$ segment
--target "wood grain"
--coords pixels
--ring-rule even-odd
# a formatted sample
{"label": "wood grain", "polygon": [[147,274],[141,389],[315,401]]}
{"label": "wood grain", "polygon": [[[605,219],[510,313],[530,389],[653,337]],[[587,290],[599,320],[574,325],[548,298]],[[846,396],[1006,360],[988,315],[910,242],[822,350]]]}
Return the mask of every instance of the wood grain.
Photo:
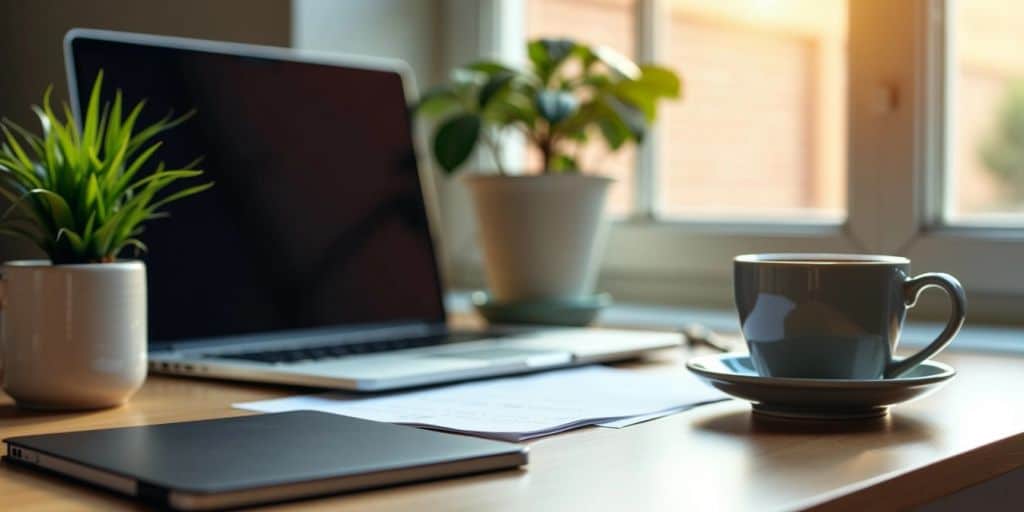
{"label": "wood grain", "polygon": [[[896,408],[887,419],[854,423],[790,423],[752,418],[746,403],[733,401],[711,405],[620,430],[591,428],[529,442],[532,457],[527,470],[502,472],[277,505],[272,509],[398,510],[627,510],[650,509],[699,510],[763,510],[813,508],[825,510],[901,509],[926,502],[1024,465],[1024,359],[1010,356],[946,352],[940,359],[956,367],[960,375],[934,395]],[[280,397],[306,391],[302,389],[152,376],[138,395],[122,408],[82,413],[40,413],[20,410],[0,393],[0,438],[29,434],[189,420],[246,414],[230,407],[235,402]],[[0,466],[0,510],[113,510],[138,508],[134,502],[106,492],[6,464]],[[626,365],[640,370],[673,366],[684,372],[682,362],[693,354],[673,349],[651,355],[647,360]]]}

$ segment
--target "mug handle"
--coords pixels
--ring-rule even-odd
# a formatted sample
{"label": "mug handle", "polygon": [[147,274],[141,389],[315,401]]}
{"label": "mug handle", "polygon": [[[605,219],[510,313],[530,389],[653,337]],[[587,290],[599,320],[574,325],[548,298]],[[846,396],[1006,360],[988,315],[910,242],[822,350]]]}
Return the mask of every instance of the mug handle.
{"label": "mug handle", "polygon": [[895,378],[915,367],[946,347],[959,331],[965,321],[966,309],[966,297],[962,286],[958,280],[951,275],[943,273],[927,273],[907,279],[904,284],[904,300],[907,307],[913,307],[922,291],[930,287],[938,287],[943,289],[951,300],[951,315],[944,329],[937,338],[923,349],[909,357],[903,359],[891,361],[886,367],[884,374],[885,379]]}

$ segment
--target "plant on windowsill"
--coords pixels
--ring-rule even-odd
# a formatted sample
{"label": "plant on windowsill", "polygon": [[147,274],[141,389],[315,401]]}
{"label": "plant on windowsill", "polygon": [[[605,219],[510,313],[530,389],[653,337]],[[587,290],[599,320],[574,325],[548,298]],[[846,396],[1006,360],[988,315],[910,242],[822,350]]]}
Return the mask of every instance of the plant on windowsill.
{"label": "plant on windowsill", "polygon": [[[451,175],[466,163],[480,144],[490,151],[497,166],[496,174],[475,173],[464,180],[472,195],[482,239],[486,275],[492,302],[508,304],[585,300],[592,292],[596,276],[602,211],[610,179],[582,172],[582,148],[603,142],[611,153],[642,141],[663,99],[680,97],[681,81],[674,71],[657,65],[640,65],[606,47],[592,46],[568,39],[539,39],[527,43],[528,64],[524,70],[492,61],[477,61],[454,71],[450,81],[426,92],[414,109],[419,116],[439,120],[432,138],[432,153],[442,169]],[[517,133],[540,154],[541,167],[538,174],[509,173],[504,167],[502,149],[509,133]]]}
{"label": "plant on windowsill", "polygon": [[124,249],[146,250],[140,238],[145,222],[167,215],[161,209],[170,203],[208,189],[213,183],[193,183],[203,172],[192,168],[197,161],[180,169],[166,170],[163,163],[150,165],[161,144],[157,136],[185,121],[192,113],[176,118],[170,115],[148,126],[138,126],[144,102],[127,111],[118,90],[113,102],[100,105],[102,73],[98,73],[80,126],[65,105],[63,120],[51,110],[48,90],[41,107],[33,107],[41,123],[42,135],[35,134],[4,118],[0,124],[0,193],[11,203],[0,219],[0,233],[27,240],[47,254],[50,259],[14,261],[3,264],[4,318],[1,361],[5,362],[4,389],[22,406],[53,409],[78,409],[119,405],[140,387],[146,375],[146,268],[141,261],[118,259]]}

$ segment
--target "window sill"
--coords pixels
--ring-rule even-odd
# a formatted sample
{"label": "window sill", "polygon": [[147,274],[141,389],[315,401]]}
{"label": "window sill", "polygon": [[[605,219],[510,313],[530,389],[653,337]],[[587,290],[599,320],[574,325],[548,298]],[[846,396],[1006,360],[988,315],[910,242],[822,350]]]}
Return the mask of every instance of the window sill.
{"label": "window sill", "polygon": [[[602,327],[645,328],[664,330],[678,330],[690,324],[699,324],[713,331],[724,333],[738,333],[736,313],[730,310],[627,303],[616,303],[600,314],[598,322]],[[950,346],[950,350],[978,351],[1014,354],[1019,355],[1024,354],[1024,328],[968,323]],[[922,347],[943,329],[940,322],[909,322],[905,325],[900,345],[904,347]],[[473,311],[469,292],[465,291],[455,291],[446,296],[446,306],[450,312],[465,313]]]}

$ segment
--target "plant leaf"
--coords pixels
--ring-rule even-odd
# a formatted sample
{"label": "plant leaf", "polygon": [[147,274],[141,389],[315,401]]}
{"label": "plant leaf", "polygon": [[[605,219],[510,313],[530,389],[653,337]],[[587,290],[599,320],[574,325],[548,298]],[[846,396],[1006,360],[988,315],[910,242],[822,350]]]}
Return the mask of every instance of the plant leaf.
{"label": "plant leaf", "polygon": [[39,216],[39,212],[26,203],[32,201],[32,196],[27,190],[19,194],[9,190],[8,186],[0,186],[0,194],[6,198],[10,204],[1,217],[0,221],[6,221],[14,212],[19,211],[24,214],[38,224],[45,226],[45,219]]}
{"label": "plant leaf", "polygon": [[73,229],[75,225],[74,217],[69,206],[63,197],[49,190],[36,188],[29,191],[32,196],[40,200],[47,205],[49,212],[52,217],[53,227],[56,231],[62,228],[69,228]]}
{"label": "plant leaf", "polygon": [[515,123],[521,123],[531,130],[538,116],[536,107],[528,97],[510,90],[509,93],[504,95],[500,101],[492,101],[484,113],[485,118],[500,126],[504,126]]}
{"label": "plant leaf", "polygon": [[577,111],[579,104],[577,99],[574,95],[567,91],[547,90],[541,90],[537,95],[535,99],[537,110],[540,115],[551,124],[556,124],[572,115]]}
{"label": "plant leaf", "polygon": [[668,68],[652,65],[644,65],[640,66],[641,73],[636,82],[636,84],[648,90],[654,95],[659,97],[676,98],[680,98],[682,93],[682,82],[678,75],[672,70]]}
{"label": "plant leaf", "polygon": [[485,85],[481,89],[479,95],[479,107],[482,109],[486,108],[494,99],[497,95],[507,89],[512,82],[516,75],[512,73],[504,72],[500,72],[492,75]]}
{"label": "plant leaf", "polygon": [[630,137],[629,129],[625,125],[620,119],[612,117],[605,117],[597,121],[598,126],[604,138],[610,149],[615,150],[619,149]]}
{"label": "plant leaf", "polygon": [[[162,146],[162,142],[156,142],[144,151],[132,162],[130,166],[119,175],[113,174],[108,175],[105,179],[114,181],[113,190],[114,195],[119,195],[127,189],[133,177],[142,167],[149,158]],[[185,167],[193,167],[192,162]]]}
{"label": "plant leaf", "polygon": [[[134,238],[129,238],[124,241],[124,245],[130,245],[136,247],[136,257],[140,253],[148,252],[148,247],[142,242],[138,239]],[[120,248],[119,248],[114,252],[120,252]]]}
{"label": "plant leaf", "polygon": [[529,42],[527,46],[527,53],[536,74],[542,86],[549,84],[557,69],[572,53],[577,44],[573,41],[568,39],[559,39],[543,38]]}
{"label": "plant leaf", "polygon": [[414,113],[432,118],[437,117],[449,111],[462,106],[461,98],[453,87],[445,86],[430,89],[421,96],[420,100],[416,103],[412,109]]}
{"label": "plant leaf", "polygon": [[562,154],[554,156],[549,164],[548,169],[555,172],[579,172],[579,166],[576,160],[570,156]]}
{"label": "plant leaf", "polygon": [[122,141],[121,128],[122,102],[123,104],[122,94],[119,89],[115,95],[115,99],[112,107],[110,113],[106,127],[103,147],[106,155],[116,152],[116,144]]}
{"label": "plant leaf", "polygon": [[543,48],[549,60],[556,65],[560,64],[570,56],[577,45],[575,41],[565,38],[543,38],[538,41]]}
{"label": "plant leaf", "polygon": [[70,243],[72,250],[76,253],[84,252],[85,244],[82,237],[69,228],[62,228],[57,232],[56,241],[58,243],[66,239]]}
{"label": "plant leaf", "polygon": [[155,181],[166,180],[168,184],[177,179],[201,176],[204,172],[197,170],[163,170],[131,183],[129,188],[136,189],[150,184]]}
{"label": "plant leaf", "polygon": [[128,149],[128,153],[131,154],[153,137],[160,133],[171,129],[186,121],[195,115],[196,111],[192,110],[174,119],[173,113],[168,113],[164,118],[139,132],[138,134],[131,138]]}
{"label": "plant leaf", "polygon": [[618,118],[622,121],[629,131],[632,137],[641,142],[646,132],[646,120],[643,113],[637,108],[623,102],[617,98],[610,97],[605,99],[608,105]]}
{"label": "plant leaf", "polygon": [[478,61],[465,66],[463,67],[465,69],[490,75],[502,74],[507,73],[516,75],[517,71],[500,63],[493,61]]}
{"label": "plant leaf", "polygon": [[103,72],[102,70],[97,73],[88,102],[83,124],[82,142],[85,147],[90,148],[95,146],[97,133],[100,121],[99,112],[99,102],[103,79]]}
{"label": "plant leaf", "polygon": [[614,95],[620,100],[628,104],[642,112],[647,122],[653,122],[656,117],[656,105],[657,97],[637,82],[633,81],[622,81],[615,86]]}
{"label": "plant leaf", "polygon": [[1,122],[19,134],[28,145],[38,159],[44,155],[43,140],[38,136],[29,132],[18,124],[7,118],[3,118],[0,122]]}
{"label": "plant leaf", "polygon": [[477,114],[465,113],[451,118],[441,124],[435,134],[433,145],[434,155],[440,166],[448,173],[452,173],[467,160],[472,153],[480,136],[481,126],[481,119]]}
{"label": "plant leaf", "polygon": [[13,154],[24,167],[28,169],[32,169],[32,162],[22,148],[15,137],[9,129],[6,120],[0,126],[6,138],[7,147],[9,147],[13,152]]}
{"label": "plant leaf", "polygon": [[206,183],[190,187],[174,193],[160,200],[153,203],[148,209],[152,211],[172,202],[182,199],[189,196],[197,194],[214,186],[215,182]]}
{"label": "plant leaf", "polygon": [[618,75],[633,80],[639,79],[641,75],[641,69],[629,58],[608,46],[596,46],[591,49],[595,56],[611,70]]}

